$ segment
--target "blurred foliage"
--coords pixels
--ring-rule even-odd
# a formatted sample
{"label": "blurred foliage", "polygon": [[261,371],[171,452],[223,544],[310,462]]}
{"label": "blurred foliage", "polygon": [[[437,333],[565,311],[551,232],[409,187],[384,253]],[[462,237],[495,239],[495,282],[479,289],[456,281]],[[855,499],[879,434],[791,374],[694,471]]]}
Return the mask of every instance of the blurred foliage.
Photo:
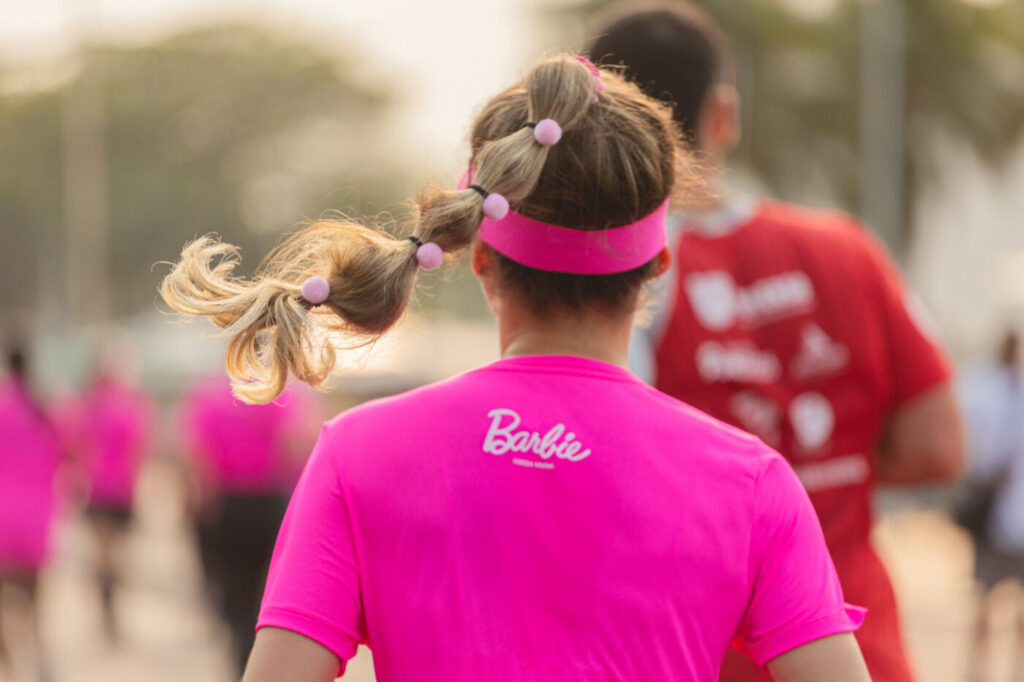
{"label": "blurred foliage", "polygon": [[[63,253],[65,200],[63,159],[64,112],[69,88],[90,88],[102,101],[109,222],[109,281],[112,313],[119,315],[153,306],[157,285],[166,267],[151,267],[158,261],[174,259],[187,239],[213,230],[243,248],[246,266],[254,266],[281,232],[305,217],[315,217],[328,208],[372,209],[394,201],[403,176],[378,148],[392,103],[389,91],[361,79],[352,59],[322,52],[317,47],[252,27],[206,28],[142,48],[90,47],[83,52],[76,77],[45,91],[6,93],[0,98],[0,223],[4,242],[0,258],[0,309],[39,306],[45,293],[60,295],[67,256]],[[358,185],[359,195],[338,191]]]}
{"label": "blurred foliage", "polygon": [[[793,8],[823,4],[802,0],[696,0],[714,16],[730,38],[737,59],[739,88],[743,97],[744,136],[732,162],[751,171],[780,197],[804,200],[811,194],[855,211],[860,204],[859,189],[862,33],[861,0],[836,0],[836,10],[819,15],[801,14]],[[905,209],[910,210],[913,196],[937,169],[928,141],[936,132],[964,140],[987,162],[1000,164],[1024,131],[1024,2],[969,3],[964,0],[869,0],[873,2],[902,2],[905,15]],[[611,3],[607,0],[589,0],[565,15],[567,31]]]}

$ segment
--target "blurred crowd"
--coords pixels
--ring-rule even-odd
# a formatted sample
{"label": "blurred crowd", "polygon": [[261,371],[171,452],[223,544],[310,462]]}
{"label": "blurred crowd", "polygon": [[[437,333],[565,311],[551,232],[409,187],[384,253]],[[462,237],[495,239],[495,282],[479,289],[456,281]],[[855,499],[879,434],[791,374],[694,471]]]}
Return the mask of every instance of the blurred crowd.
{"label": "blurred crowd", "polygon": [[[41,632],[38,598],[50,562],[63,549],[57,544],[62,524],[78,517],[88,526],[94,548],[94,574],[104,637],[115,646],[123,636],[117,595],[123,572],[125,538],[132,528],[140,472],[154,454],[154,432],[175,434],[159,450],[171,450],[181,477],[182,500],[204,577],[204,595],[230,632],[230,654],[239,675],[251,645],[267,562],[289,496],[325,415],[315,393],[291,388],[270,405],[248,405],[235,400],[226,376],[214,373],[198,377],[177,402],[160,410],[126,369],[131,351],[122,347],[97,359],[91,380],[77,393],[66,393],[44,400],[31,381],[31,348],[14,344],[7,349],[0,389],[0,639],[0,680],[17,670],[30,670],[42,680],[51,679],[51,662]],[[29,624],[16,630],[3,626],[13,591],[21,596],[14,614]]]}
{"label": "blurred crowd", "polygon": [[[343,398],[328,399],[302,385],[290,385],[278,399],[266,405],[248,405],[237,399],[222,368],[199,373],[192,367],[158,386],[145,384],[133,358],[143,351],[123,342],[104,343],[77,387],[57,390],[39,378],[46,370],[38,356],[56,354],[20,337],[0,338],[4,351],[0,382],[0,682],[11,679],[59,680],[48,631],[48,612],[41,608],[56,561],[69,553],[67,526],[82,528],[90,550],[85,555],[100,637],[113,650],[125,645],[126,631],[122,595],[126,570],[126,543],[130,535],[149,532],[138,523],[139,483],[148,467],[172,472],[177,504],[187,525],[188,552],[194,558],[202,584],[196,597],[216,619],[219,640],[232,677],[239,678],[253,644],[254,630],[271,553],[286,506],[324,420],[332,417]],[[362,69],[337,68],[329,58],[283,47],[258,32],[233,30],[248,37],[217,42],[201,31],[154,51],[152,58],[142,59],[124,49],[83,59],[83,73],[93,69],[110,83],[108,108],[110,145],[131,153],[110,154],[111,184],[138,176],[159,178],[149,186],[110,192],[115,216],[142,216],[148,231],[126,224],[111,227],[128,246],[120,250],[148,263],[172,255],[182,242],[180,206],[189,205],[193,224],[217,224],[233,211],[243,214],[240,243],[264,244],[285,223],[296,218],[305,192],[318,198],[302,210],[312,215],[335,199],[326,188],[356,184],[373,188],[370,198],[383,204],[405,180],[406,157],[388,161],[377,147],[356,155],[352,149],[391,137],[382,132],[391,96],[382,84],[359,78]],[[1024,362],[1019,324],[1008,314],[1003,333],[984,361],[963,362],[956,369],[955,394],[968,426],[966,470],[956,481],[900,493],[914,505],[930,508],[971,540],[975,610],[971,611],[968,671],[979,682],[986,681],[991,644],[1010,600],[1017,677],[1024,680]],[[825,202],[849,202],[847,133],[857,130],[851,96],[823,96],[856,65],[854,58],[886,53],[866,37],[861,47],[847,40],[835,49],[846,57],[814,62],[825,71],[804,74],[830,83],[807,86],[780,67],[787,55],[774,55],[757,41],[759,16],[724,12],[733,32],[747,42],[739,64],[759,77],[746,79],[752,114],[724,101],[721,118],[740,117],[750,139],[780,145],[773,153],[761,152],[751,142],[739,147],[749,169],[778,179],[779,194],[799,195],[812,175],[823,177]],[[20,285],[0,288],[0,303],[22,302],[22,282],[37,278],[47,286],[32,288],[30,304],[45,312],[57,294],[45,289],[61,279],[52,275],[60,259],[33,259],[63,237],[41,237],[61,223],[37,206],[51,207],[51,186],[35,194],[20,185],[20,174],[0,203],[15,206],[19,232],[40,238],[39,246],[11,242],[0,278]],[[124,267],[107,269],[95,258],[82,268],[81,282],[69,276],[65,284],[68,309],[78,310],[77,298],[87,291],[104,291],[102,310],[86,322],[150,306],[153,286],[125,286],[144,277]],[[228,50],[203,72],[211,82],[185,78],[174,82],[181,90],[162,100],[136,102],[149,82],[178,71],[177,59],[188,59],[198,46]],[[831,406],[823,417],[821,402],[794,400],[790,407],[794,445],[812,450],[827,440],[833,424]],[[974,87],[980,68],[932,69],[934,55],[919,46],[927,41],[911,32],[907,77],[916,84],[940,71],[954,74],[931,87]],[[907,134],[908,142],[879,137],[875,169],[908,165],[913,179],[925,177],[939,153],[916,152],[916,136]],[[31,98],[15,101],[6,119],[36,134],[39,118],[58,122],[58,114],[39,117],[38,107],[56,108],[76,101],[88,111],[88,78],[57,97],[41,97],[37,108],[24,106]],[[729,408],[750,418],[743,426],[780,450],[779,417],[749,393],[738,393]],[[758,372],[757,356],[733,353],[713,343],[703,345],[702,379],[711,384],[735,369]],[[957,128],[973,121],[990,150],[1002,149],[1015,130],[1009,122],[962,116],[954,105],[934,107]],[[804,328],[800,349],[809,364],[827,365],[848,350],[812,324]],[[909,195],[879,209],[889,230],[884,239],[898,251],[912,235],[903,233],[903,220],[915,207]],[[809,51],[832,49],[827,30],[797,30],[774,16],[774,28]],[[437,299],[424,308],[480,310],[484,304],[441,287]],[[301,172],[276,159],[268,162],[251,150],[285,138]],[[180,116],[180,123],[159,129],[168,139],[120,142],[118,136],[152,128],[150,119]],[[709,281],[693,298],[712,301],[696,315],[718,315],[721,281]],[[260,125],[236,126],[254,139],[228,136],[224,122],[257,117]],[[404,373],[401,388],[431,380],[418,367]],[[100,244],[100,230],[69,239],[67,261],[75,259],[74,239]],[[292,104],[277,111],[274,91],[292,87]],[[83,160],[83,177],[109,161],[100,154]],[[722,139],[722,157],[737,144],[738,128]],[[179,174],[195,174],[195,168],[211,174],[191,183],[179,182]],[[238,182],[222,169],[250,170],[254,177]],[[876,101],[867,87],[873,75],[865,68],[863,95],[869,106]],[[995,23],[974,22],[975,30],[1001,35]],[[289,118],[302,110],[327,128]],[[254,91],[222,96],[232,84],[243,83]],[[889,181],[884,173],[873,179],[868,158],[865,185]],[[1003,112],[1010,107],[992,94],[992,106],[977,108]],[[75,125],[66,125],[62,134],[73,151]],[[430,359],[434,371],[459,350]],[[312,170],[304,160],[315,155],[329,160]],[[1017,101],[1013,88],[1000,86],[995,94]],[[580,3],[580,12],[595,12],[604,2]],[[801,117],[816,119],[818,134],[811,134]],[[928,13],[907,2],[911,27],[916,13]],[[265,197],[287,196],[296,195],[270,207]],[[960,90],[948,101],[974,102]],[[771,159],[788,159],[778,169],[770,166]],[[700,382],[679,380],[683,390]],[[685,342],[691,331],[683,328],[678,334]],[[952,355],[964,358],[962,342]],[[720,321],[701,322],[714,331]],[[243,201],[232,193],[245,186]],[[801,95],[801,88],[815,91],[814,97]],[[46,168],[40,175],[57,175],[56,169]],[[923,31],[929,40],[942,31]],[[203,153],[214,161],[194,162]],[[990,57],[1006,57],[992,47]],[[761,129],[782,120],[785,126]],[[687,401],[704,409],[697,397]],[[879,13],[883,24],[893,17]],[[324,148],[326,138],[338,147]],[[886,63],[876,71],[890,73]],[[769,363],[767,374],[779,371]]]}

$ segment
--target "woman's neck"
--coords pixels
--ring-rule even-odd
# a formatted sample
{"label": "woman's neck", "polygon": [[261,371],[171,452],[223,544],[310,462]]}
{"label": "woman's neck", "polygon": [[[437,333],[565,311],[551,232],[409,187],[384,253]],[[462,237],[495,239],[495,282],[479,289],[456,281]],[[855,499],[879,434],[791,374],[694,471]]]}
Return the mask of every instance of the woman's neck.
{"label": "woman's neck", "polygon": [[625,368],[628,364],[628,351],[633,319],[632,313],[611,316],[594,311],[553,316],[542,319],[518,311],[498,317],[502,358],[536,355],[568,355],[586,357],[614,364]]}

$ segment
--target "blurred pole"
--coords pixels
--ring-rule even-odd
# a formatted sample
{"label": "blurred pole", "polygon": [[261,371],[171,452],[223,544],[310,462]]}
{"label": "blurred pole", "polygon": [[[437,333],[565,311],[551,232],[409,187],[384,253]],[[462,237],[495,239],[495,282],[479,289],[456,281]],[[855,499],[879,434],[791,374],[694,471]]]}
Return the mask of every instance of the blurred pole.
{"label": "blurred pole", "polygon": [[103,85],[95,73],[90,74],[82,31],[81,6],[70,10],[79,40],[79,54],[83,72],[67,89],[64,102],[63,133],[66,246],[66,302],[69,319],[79,324],[104,322],[110,314],[108,256],[108,208],[104,122]]}
{"label": "blurred pole", "polygon": [[861,100],[860,123],[861,157],[861,217],[882,239],[897,257],[902,251],[904,183],[905,69],[905,15],[904,0],[863,0],[860,4],[861,22]]}

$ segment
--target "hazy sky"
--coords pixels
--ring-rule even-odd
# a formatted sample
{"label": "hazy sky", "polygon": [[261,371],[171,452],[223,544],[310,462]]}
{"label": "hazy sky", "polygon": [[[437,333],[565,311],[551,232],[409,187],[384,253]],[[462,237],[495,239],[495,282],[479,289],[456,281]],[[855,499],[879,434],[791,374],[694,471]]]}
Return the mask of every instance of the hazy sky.
{"label": "hazy sky", "polygon": [[0,58],[10,63],[54,59],[75,49],[81,35],[120,42],[147,42],[198,24],[238,20],[252,20],[307,37],[326,49],[353,51],[363,58],[368,78],[393,78],[401,99],[402,118],[396,123],[395,140],[411,163],[420,163],[425,174],[453,172],[463,154],[463,140],[471,115],[488,97],[508,84],[536,56],[555,47],[531,29],[541,6],[554,3],[535,0],[244,0],[0,0]]}

